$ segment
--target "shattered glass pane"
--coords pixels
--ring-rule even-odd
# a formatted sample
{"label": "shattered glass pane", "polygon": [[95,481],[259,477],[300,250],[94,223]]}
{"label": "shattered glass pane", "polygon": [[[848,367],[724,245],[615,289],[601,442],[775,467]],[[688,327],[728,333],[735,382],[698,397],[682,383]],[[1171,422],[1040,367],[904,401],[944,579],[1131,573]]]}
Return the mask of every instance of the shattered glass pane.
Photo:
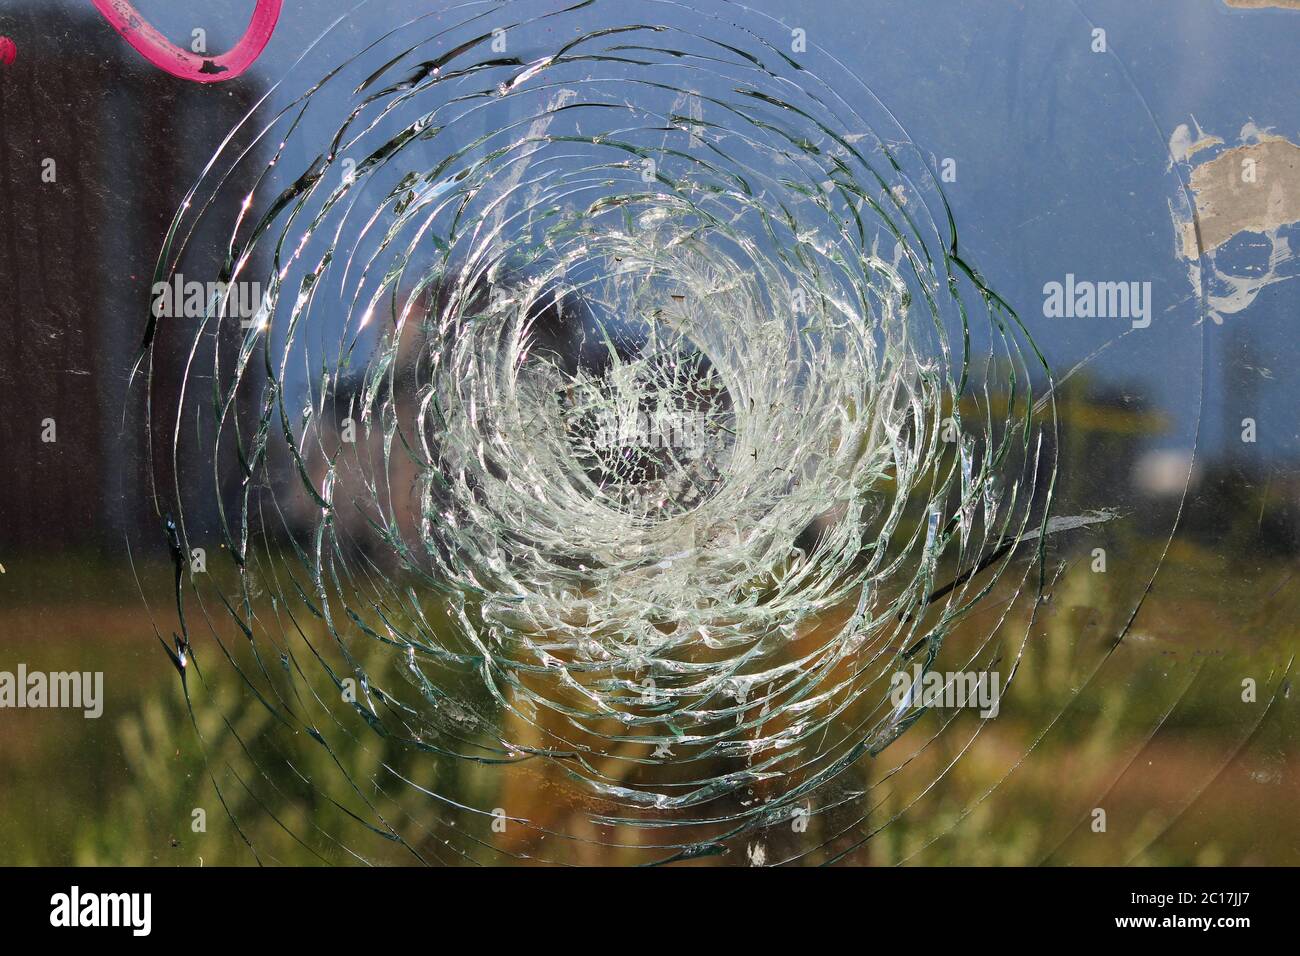
{"label": "shattered glass pane", "polygon": [[[371,0],[329,12],[290,3],[264,55],[248,73],[203,89],[242,91],[187,149],[145,262],[105,266],[109,301],[141,336],[104,353],[116,377],[105,415],[122,448],[102,526],[151,646],[131,667],[172,670],[119,725],[134,778],[75,852],[85,862],[169,859],[113,834],[132,819],[169,834],[202,805],[212,834],[184,849],[223,863],[661,864],[1292,862],[1295,852],[1258,822],[1227,825],[1216,814],[1226,802],[1274,813],[1290,792],[1293,573],[1297,548],[1293,338],[1279,319],[1292,303],[1300,179],[1294,102],[1190,100],[1158,79],[1168,48],[1137,64],[1124,54],[1148,16],[1116,1],[1033,5],[818,2],[805,11],[711,0],[524,0],[451,5]],[[1223,7],[1224,44],[1268,44],[1259,16],[1300,24],[1300,13]],[[114,107],[112,128],[147,126],[134,111]],[[141,245],[104,229],[103,248]],[[45,540],[15,518],[20,545]]]}

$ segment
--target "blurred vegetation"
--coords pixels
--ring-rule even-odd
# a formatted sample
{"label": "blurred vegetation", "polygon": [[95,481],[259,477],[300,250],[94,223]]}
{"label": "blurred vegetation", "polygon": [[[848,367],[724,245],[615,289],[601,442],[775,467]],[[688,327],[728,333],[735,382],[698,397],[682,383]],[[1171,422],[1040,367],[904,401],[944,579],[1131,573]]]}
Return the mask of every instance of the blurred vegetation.
{"label": "blurred vegetation", "polygon": [[[759,859],[820,862],[848,849],[853,862],[877,865],[916,862],[958,865],[1057,863],[1296,863],[1300,826],[1293,812],[1297,784],[1288,767],[1297,729],[1291,697],[1282,695],[1264,720],[1262,709],[1278,676],[1260,669],[1261,655],[1231,652],[1178,602],[1149,601],[1142,625],[1110,656],[1097,638],[1113,632],[1125,607],[1110,592],[1123,587],[1117,576],[1092,573],[1080,557],[1053,587],[996,719],[982,722],[968,714],[934,710],[877,758],[861,759],[836,785],[865,793],[835,812],[812,810],[804,833],[779,823],[746,839],[765,848]],[[263,863],[403,863],[464,861],[440,842],[468,819],[420,788],[478,807],[506,806],[520,816],[582,834],[581,808],[554,800],[560,769],[539,770],[530,776],[421,752],[365,729],[364,722],[324,734],[334,752],[300,739],[289,754],[281,750],[283,729],[231,665],[208,649],[189,679],[198,722],[196,737],[176,674],[158,648],[145,648],[137,686],[113,688],[112,716],[96,722],[65,714],[26,714],[29,738],[3,753],[6,805],[40,808],[0,823],[4,862],[157,865],[246,865],[256,859],[229,819],[234,816]],[[374,644],[361,661],[376,683],[398,681],[392,650]],[[477,838],[460,832],[454,844],[476,862],[510,862],[486,843],[487,825]],[[1173,556],[1164,573],[1210,588],[1195,551]],[[373,832],[330,799],[374,823],[385,819],[406,838],[406,846]],[[1241,673],[1258,674],[1261,703],[1244,706],[1237,692]],[[592,846],[586,862],[645,858]],[[1027,623],[1009,617],[996,632],[1012,643]],[[748,863],[736,847],[730,854],[696,862],[702,865]],[[1094,803],[1107,811],[1107,831],[1092,831]],[[206,832],[193,832],[194,809],[206,812]],[[516,843],[505,849],[527,855],[538,847]],[[118,673],[102,647],[98,666]],[[822,843],[827,852],[800,857],[805,848]],[[1192,634],[1181,642],[1152,634]],[[340,764],[359,788],[351,792]],[[229,815],[215,795],[219,784]]]}
{"label": "blurred vegetation", "polygon": [[[1294,769],[1300,722],[1288,680],[1300,634],[1295,573],[1296,500],[1283,480],[1262,481],[1247,462],[1233,460],[1205,475],[1203,500],[1194,491],[1176,539],[1165,539],[1178,501],[1115,500],[1126,517],[1048,543],[1045,601],[1029,621],[1029,601],[1012,604],[1010,575],[947,640],[937,666],[954,671],[996,653],[1003,678],[1015,671],[998,718],[982,722],[970,712],[932,710],[876,758],[864,757],[821,793],[800,830],[783,820],[731,842],[729,853],[692,862],[699,865],[846,860],[863,864],[1300,864],[1300,781]],[[173,865],[466,862],[500,863],[533,857],[588,863],[645,862],[646,831],[595,825],[561,764],[536,759],[508,770],[411,746],[401,735],[436,744],[441,729],[384,717],[385,737],[339,701],[328,680],[309,685],[273,657],[258,664],[243,647],[238,662],[262,693],[278,693],[299,722],[286,725],[207,639],[188,678],[197,729],[126,565],[91,555],[57,559],[6,561],[4,584],[22,599],[0,609],[8,659],[49,670],[104,670],[108,700],[100,721],[61,711],[7,713],[0,741],[0,863]],[[1086,501],[1098,479],[1108,496],[1128,486],[1110,479],[1133,473],[1144,436],[1160,424],[1148,411],[1076,386],[1062,391],[1059,500]],[[351,648],[376,685],[412,691],[394,650],[364,639]],[[484,809],[497,807],[573,838],[565,841],[523,827],[497,839]],[[470,686],[456,687],[485,722],[508,721]],[[458,752],[473,752],[493,735],[482,727],[456,741]],[[141,579],[170,581],[167,565],[143,566]],[[166,600],[155,604],[159,631],[169,633]],[[1245,680],[1257,683],[1256,700],[1242,700]],[[194,810],[204,810],[205,830],[194,831]],[[1098,547],[1108,556],[1104,573],[1094,567]],[[328,747],[301,729],[311,724]]]}

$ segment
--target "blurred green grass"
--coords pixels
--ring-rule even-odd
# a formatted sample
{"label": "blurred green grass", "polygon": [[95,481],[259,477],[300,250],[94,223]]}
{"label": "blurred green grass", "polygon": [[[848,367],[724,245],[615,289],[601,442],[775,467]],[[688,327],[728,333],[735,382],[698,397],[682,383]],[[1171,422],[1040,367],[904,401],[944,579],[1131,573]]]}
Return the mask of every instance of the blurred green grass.
{"label": "blurred green grass", "polygon": [[[1217,556],[1188,545],[1173,549],[1127,640],[1109,656],[1099,643],[1129,612],[1115,578],[1093,574],[1077,560],[1057,583],[1032,633],[999,718],[977,728],[964,716],[934,710],[879,757],[860,760],[841,785],[865,791],[866,816],[813,811],[806,834],[767,833],[770,860],[822,842],[860,864],[1295,864],[1300,861],[1300,821],[1293,758],[1300,725],[1280,674],[1296,636],[1280,630],[1292,567],[1222,567]],[[409,750],[372,734],[332,735],[333,756],[323,747],[298,747],[291,768],[274,745],[274,719],[211,647],[201,648],[202,680],[190,677],[203,744],[200,748],[175,672],[158,646],[128,569],[87,560],[6,569],[23,576],[26,602],[0,611],[7,633],[5,658],[38,668],[106,671],[106,715],[95,721],[67,711],[7,712],[0,750],[0,862],[12,864],[240,865],[256,859],[216,798],[210,772],[263,863],[415,863],[412,849],[373,833],[302,780],[337,778],[334,755],[356,780],[393,779],[381,766],[393,767],[414,785],[375,789],[373,809],[405,833],[434,837],[445,808],[417,786],[487,808],[504,799],[500,769]],[[378,678],[389,674],[395,656],[374,645],[365,664]],[[476,862],[509,862],[491,848],[468,840],[465,852]],[[1241,674],[1257,676],[1260,702],[1245,705],[1238,694]],[[1093,833],[1090,814],[1099,801],[1108,812],[1107,832]],[[523,806],[515,788],[511,814],[556,813],[554,808]],[[634,857],[611,849],[591,859],[618,864]],[[193,810],[206,812],[206,832],[192,832]],[[1240,627],[1224,633],[1225,607],[1240,619]],[[1012,618],[1001,630],[1023,633],[1026,622]],[[699,865],[745,862],[734,853]],[[936,733],[947,718],[963,722]]]}

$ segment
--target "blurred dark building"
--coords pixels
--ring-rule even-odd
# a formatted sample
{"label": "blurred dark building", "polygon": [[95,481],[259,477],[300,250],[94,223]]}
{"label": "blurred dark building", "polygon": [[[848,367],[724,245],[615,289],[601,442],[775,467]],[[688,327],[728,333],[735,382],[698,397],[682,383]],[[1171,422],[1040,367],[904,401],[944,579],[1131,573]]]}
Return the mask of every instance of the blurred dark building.
{"label": "blurred dark building", "polygon": [[[128,373],[142,343],[155,263],[176,209],[221,141],[261,94],[251,74],[223,84],[197,85],[150,67],[90,6],[5,3],[0,12],[0,32],[17,43],[16,62],[0,68],[0,293],[5,309],[5,328],[0,353],[0,563],[18,554],[100,549],[120,556],[125,531],[158,526],[148,491],[144,426],[127,399]],[[176,391],[188,355],[175,337],[155,370],[158,396]],[[222,236],[214,229],[196,235],[191,246],[208,260],[189,259],[189,272],[205,265],[214,280]],[[240,332],[236,324],[215,334],[209,348],[233,349]],[[55,442],[42,441],[47,418],[55,420]],[[176,414],[164,404],[153,411],[158,423]],[[154,441],[171,441],[160,427]],[[166,464],[159,477],[170,482]]]}

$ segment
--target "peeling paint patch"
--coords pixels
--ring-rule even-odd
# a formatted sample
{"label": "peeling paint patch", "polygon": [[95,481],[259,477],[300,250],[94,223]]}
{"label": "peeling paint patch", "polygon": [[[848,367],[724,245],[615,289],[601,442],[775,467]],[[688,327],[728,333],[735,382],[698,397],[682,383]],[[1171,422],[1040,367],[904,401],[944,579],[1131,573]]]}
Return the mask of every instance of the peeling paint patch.
{"label": "peeling paint patch", "polygon": [[1300,0],[1223,0],[1230,7],[1246,9],[1262,9],[1267,8],[1290,9],[1300,9]]}
{"label": "peeling paint patch", "polygon": [[1220,137],[1206,134],[1192,116],[1192,124],[1195,128],[1196,134],[1194,139],[1191,130],[1187,124],[1180,124],[1175,130],[1169,145],[1172,162],[1187,162],[1198,152],[1224,143]]}
{"label": "peeling paint patch", "polygon": [[[1203,263],[1208,264],[1207,301],[1210,316],[1215,322],[1247,308],[1267,285],[1297,276],[1296,259],[1286,231],[1300,220],[1300,146],[1250,121],[1244,125],[1237,139],[1238,145],[1228,147],[1222,138],[1205,133],[1193,117],[1194,134],[1186,123],[1176,129],[1169,142],[1171,162],[1191,165],[1188,180],[1194,206],[1171,210],[1176,230],[1179,255],[1187,261],[1192,287],[1200,289]],[[1193,165],[1193,157],[1204,150],[1213,154]],[[1258,242],[1238,237],[1259,236]]]}
{"label": "peeling paint patch", "polygon": [[[1288,224],[1300,221],[1300,147],[1276,136],[1261,142],[1228,149],[1214,158],[1195,167],[1191,179],[1200,227],[1200,239],[1205,252],[1213,251],[1239,233],[1247,231],[1266,233]],[[1196,255],[1195,236],[1191,245],[1184,255]]]}

